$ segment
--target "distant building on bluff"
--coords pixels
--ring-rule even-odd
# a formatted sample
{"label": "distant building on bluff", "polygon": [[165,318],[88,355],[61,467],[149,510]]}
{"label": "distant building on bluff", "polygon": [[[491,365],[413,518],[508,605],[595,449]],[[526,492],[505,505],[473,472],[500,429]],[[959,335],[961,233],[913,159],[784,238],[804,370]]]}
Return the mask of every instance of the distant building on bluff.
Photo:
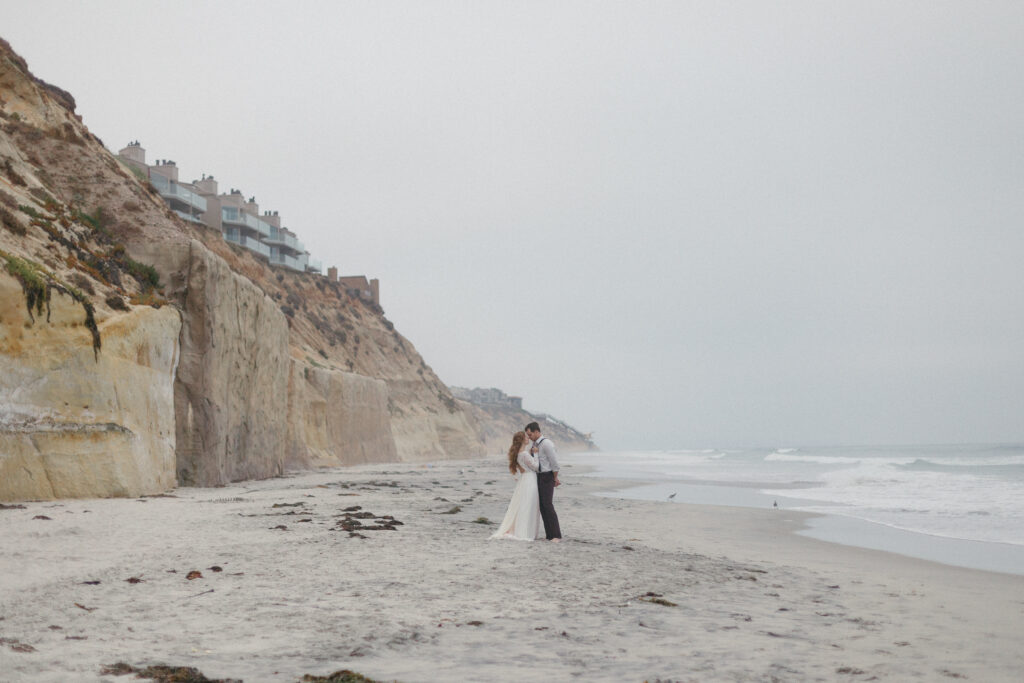
{"label": "distant building on bluff", "polygon": [[[146,176],[174,212],[184,220],[219,231],[225,240],[248,249],[272,265],[299,272],[322,273],[322,264],[317,260],[311,259],[310,254],[294,232],[283,226],[278,211],[265,211],[261,217],[255,197],[245,198],[241,191],[233,188],[228,193],[218,193],[218,183],[213,176],[203,175],[201,179],[187,183],[179,181],[177,164],[170,160],[159,160],[153,165],[146,164],[146,150],[135,140],[119,151],[118,156],[125,164]],[[328,279],[341,283],[347,293],[380,305],[379,280],[369,280],[364,276],[337,276],[337,268],[331,266],[328,270]]]}
{"label": "distant building on bluff", "polygon": [[450,389],[454,397],[480,406],[498,406],[511,408],[517,410],[522,410],[522,397],[509,396],[497,388],[475,388],[471,389],[452,386]]}

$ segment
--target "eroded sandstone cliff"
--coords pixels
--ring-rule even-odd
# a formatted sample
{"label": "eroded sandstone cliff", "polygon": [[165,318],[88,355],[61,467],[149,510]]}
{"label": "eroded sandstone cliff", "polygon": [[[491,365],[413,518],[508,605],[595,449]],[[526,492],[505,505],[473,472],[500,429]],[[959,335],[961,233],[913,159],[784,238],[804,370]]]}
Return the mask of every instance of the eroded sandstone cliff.
{"label": "eroded sandstone cliff", "polygon": [[[72,96],[33,77],[24,61],[0,40],[0,250],[45,272],[44,281],[76,296],[56,307],[63,312],[31,329],[50,338],[37,348],[75,348],[85,354],[62,366],[41,364],[16,348],[23,319],[5,316],[3,359],[7,380],[0,406],[12,426],[0,452],[1,498],[135,494],[183,484],[215,485],[245,478],[275,476],[287,467],[473,456],[482,453],[482,443],[448,390],[377,306],[316,275],[275,269],[246,250],[227,244],[217,232],[185,223],[171,212],[150,183],[117,161],[76,115]],[[39,396],[26,414],[52,415],[59,428],[35,421],[47,435],[35,437],[14,406],[27,395],[24,383],[55,386],[57,379],[72,387],[100,386],[92,372],[106,373],[110,381],[98,390],[129,398],[146,386],[154,395],[134,402],[136,413],[103,414],[83,423],[63,406],[108,404],[100,395]],[[0,293],[5,311],[24,310],[34,294],[1,267],[8,281]],[[24,472],[42,479],[55,460],[42,452],[64,452],[62,484],[47,489]],[[102,342],[103,333],[115,321],[134,330],[126,342]],[[65,320],[76,304],[83,320],[75,330]],[[158,347],[158,358],[174,358],[173,370],[147,358]],[[137,473],[126,474],[124,451],[137,460]],[[142,382],[156,368],[162,382]],[[102,452],[110,457],[107,466],[96,460]],[[94,368],[81,361],[92,352]],[[91,335],[96,348],[80,344]],[[115,475],[91,476],[104,468]],[[134,358],[137,369],[127,368],[127,358]],[[71,480],[94,483],[69,486]]]}
{"label": "eroded sandstone cliff", "polygon": [[[205,486],[280,474],[287,468],[398,460],[409,461],[480,456],[507,437],[508,422],[459,402],[377,305],[320,276],[275,268],[246,249],[224,242],[219,232],[183,221],[170,210],[151,183],[118,161],[79,119],[71,95],[34,77],[23,60],[0,39],[0,254],[11,258],[0,262],[0,417],[0,499],[122,495],[157,492],[179,483]],[[50,319],[29,313],[42,297],[51,303]]]}
{"label": "eroded sandstone cliff", "polygon": [[288,437],[286,465],[290,467],[331,466],[398,461],[398,455],[391,427],[388,386],[384,381],[352,373],[310,367],[300,360],[292,359],[288,390]]}
{"label": "eroded sandstone cliff", "polygon": [[287,323],[278,306],[250,281],[232,271],[227,264],[197,241],[190,241],[183,265],[187,286],[182,294],[181,360],[175,382],[175,405],[178,481],[187,485],[209,485],[282,474],[288,425],[287,394],[290,363]]}
{"label": "eroded sandstone cliff", "polygon": [[86,327],[81,303],[59,290],[51,291],[46,314],[32,317],[26,307],[21,283],[0,268],[0,500],[61,498],[65,497],[132,496],[162,492],[175,485],[175,428],[173,412],[173,384],[179,356],[178,339],[181,322],[176,309],[139,307],[127,312],[101,312],[95,321],[103,344],[101,353],[95,352],[92,331]]}

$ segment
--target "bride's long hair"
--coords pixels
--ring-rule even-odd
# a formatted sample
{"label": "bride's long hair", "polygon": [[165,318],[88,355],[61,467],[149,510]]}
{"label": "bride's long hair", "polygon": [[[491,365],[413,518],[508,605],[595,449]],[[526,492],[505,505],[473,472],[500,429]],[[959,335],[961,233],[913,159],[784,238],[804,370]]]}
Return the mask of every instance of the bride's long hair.
{"label": "bride's long hair", "polygon": [[525,470],[518,464],[517,458],[526,438],[525,432],[519,431],[514,434],[512,444],[508,453],[508,463],[510,472],[514,475]]}

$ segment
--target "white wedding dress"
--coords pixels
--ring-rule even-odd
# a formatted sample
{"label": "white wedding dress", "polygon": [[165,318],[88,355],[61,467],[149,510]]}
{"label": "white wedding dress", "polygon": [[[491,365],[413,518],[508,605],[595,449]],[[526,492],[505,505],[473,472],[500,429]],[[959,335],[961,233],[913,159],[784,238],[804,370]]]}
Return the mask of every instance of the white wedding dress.
{"label": "white wedding dress", "polygon": [[518,463],[526,470],[517,475],[517,482],[506,513],[498,529],[491,537],[530,541],[546,537],[539,507],[539,496],[537,486],[537,473],[538,464],[537,457],[524,450],[518,456]]}

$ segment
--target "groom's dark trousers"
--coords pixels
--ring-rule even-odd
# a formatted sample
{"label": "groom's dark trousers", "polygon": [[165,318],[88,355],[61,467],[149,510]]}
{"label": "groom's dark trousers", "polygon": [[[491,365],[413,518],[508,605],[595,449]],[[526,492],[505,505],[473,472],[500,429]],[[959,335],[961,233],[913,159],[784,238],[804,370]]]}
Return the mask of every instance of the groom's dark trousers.
{"label": "groom's dark trousers", "polygon": [[558,517],[553,505],[554,481],[554,472],[542,472],[537,474],[537,482],[540,504],[540,512],[545,529],[546,539],[561,538]]}

